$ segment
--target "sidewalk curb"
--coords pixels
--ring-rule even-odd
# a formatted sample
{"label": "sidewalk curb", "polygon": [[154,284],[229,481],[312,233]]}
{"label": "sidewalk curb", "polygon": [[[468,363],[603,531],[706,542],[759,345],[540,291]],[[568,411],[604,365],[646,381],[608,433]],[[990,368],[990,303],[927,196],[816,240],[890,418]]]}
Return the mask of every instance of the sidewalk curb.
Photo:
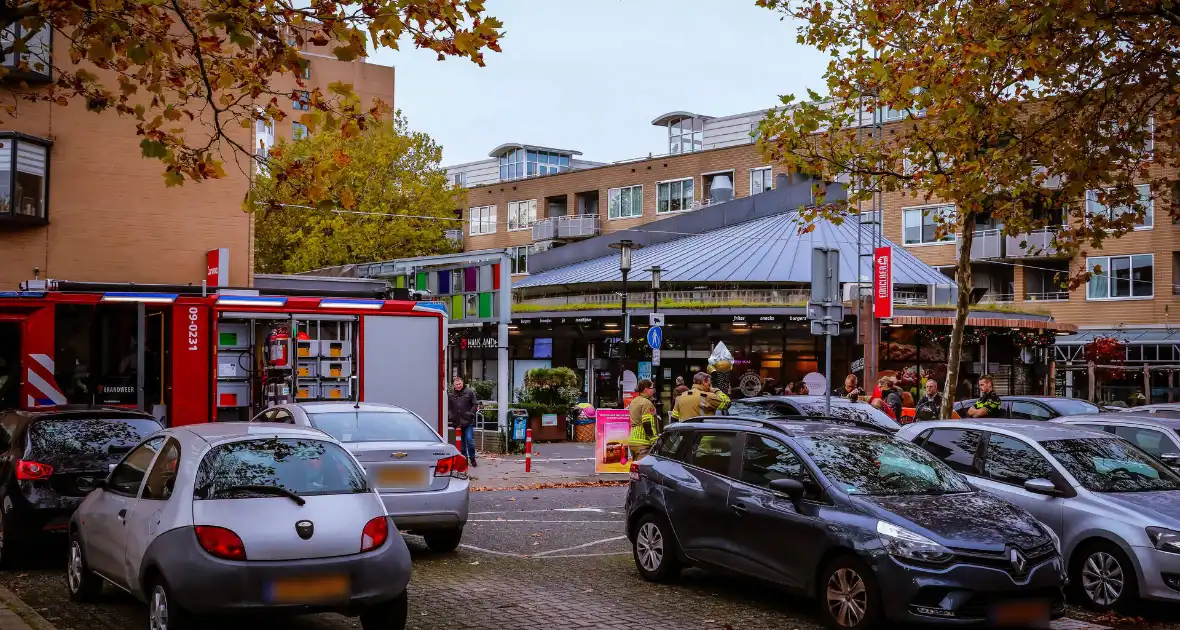
{"label": "sidewalk curb", "polygon": [[[14,593],[6,588],[0,586],[0,604],[9,609],[24,621],[31,630],[57,630],[55,626],[49,622],[33,609],[29,606]],[[11,630],[25,630],[23,628]],[[3,630],[10,630],[6,628]]]}

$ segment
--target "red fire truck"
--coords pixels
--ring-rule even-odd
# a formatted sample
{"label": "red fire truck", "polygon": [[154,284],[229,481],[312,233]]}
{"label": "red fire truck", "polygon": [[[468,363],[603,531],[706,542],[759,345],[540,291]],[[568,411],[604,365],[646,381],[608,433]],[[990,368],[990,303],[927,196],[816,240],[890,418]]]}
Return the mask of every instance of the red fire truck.
{"label": "red fire truck", "polygon": [[225,290],[205,295],[203,287],[150,285],[128,286],[29,280],[16,292],[0,292],[0,408],[36,409],[68,404],[112,405],[145,409],[172,426],[215,421],[245,421],[274,403],[307,400],[365,401],[398,404],[417,413],[441,431],[445,430],[446,313],[436,305],[343,294],[260,295],[256,290]]}

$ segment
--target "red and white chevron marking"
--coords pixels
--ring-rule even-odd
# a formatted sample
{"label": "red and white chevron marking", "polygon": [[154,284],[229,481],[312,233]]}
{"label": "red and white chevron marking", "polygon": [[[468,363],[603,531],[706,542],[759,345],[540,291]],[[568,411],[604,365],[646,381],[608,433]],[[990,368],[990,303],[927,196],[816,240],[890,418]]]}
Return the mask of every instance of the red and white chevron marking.
{"label": "red and white chevron marking", "polygon": [[54,376],[54,360],[46,354],[29,354],[27,363],[27,382],[33,391],[28,397],[28,406],[32,407],[62,405],[67,403],[66,398],[57,385]]}

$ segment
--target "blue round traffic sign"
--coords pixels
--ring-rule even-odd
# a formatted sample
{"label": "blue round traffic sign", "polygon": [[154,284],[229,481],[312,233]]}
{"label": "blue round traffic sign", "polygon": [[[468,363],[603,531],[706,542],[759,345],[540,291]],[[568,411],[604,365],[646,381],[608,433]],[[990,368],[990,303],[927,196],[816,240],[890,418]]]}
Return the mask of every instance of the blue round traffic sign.
{"label": "blue round traffic sign", "polygon": [[662,331],[662,327],[654,326],[648,329],[646,338],[649,346],[654,349],[659,349],[662,345],[663,336]]}

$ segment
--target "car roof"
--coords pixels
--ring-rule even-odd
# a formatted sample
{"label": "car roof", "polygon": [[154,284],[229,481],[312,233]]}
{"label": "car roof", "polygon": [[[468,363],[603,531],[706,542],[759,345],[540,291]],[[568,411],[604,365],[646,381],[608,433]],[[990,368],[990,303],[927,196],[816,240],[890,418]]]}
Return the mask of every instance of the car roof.
{"label": "car roof", "polygon": [[1107,413],[1097,414],[1093,413],[1073,415],[1053,420],[1054,422],[1065,423],[1096,422],[1106,424],[1117,424],[1125,422],[1130,422],[1144,424],[1151,424],[1180,430],[1180,418],[1148,413],[1143,413],[1132,410],[1115,414]]}
{"label": "car roof", "polygon": [[62,405],[42,410],[33,410],[19,413],[33,419],[101,418],[118,419],[149,419],[159,421],[152,415],[140,410],[106,406],[72,404],[70,405]]}
{"label": "car roof", "polygon": [[286,406],[299,408],[308,413],[334,413],[364,411],[371,412],[400,412],[405,413],[409,410],[399,406],[388,404],[360,402],[361,403],[349,402],[319,401],[317,402],[306,402],[296,403]]}
{"label": "car roof", "polygon": [[326,433],[314,428],[284,423],[250,422],[224,422],[187,425],[180,427],[212,444],[244,438],[259,437],[297,438],[301,437],[332,440]]}
{"label": "car roof", "polygon": [[1180,411],[1180,403],[1157,403],[1155,404],[1143,405],[1130,408],[1132,410],[1175,410]]}
{"label": "car roof", "polygon": [[845,419],[833,418],[831,422],[789,419],[771,419],[740,416],[700,416],[689,421],[670,425],[678,430],[691,430],[707,427],[719,428],[723,427],[744,430],[761,427],[779,431],[791,436],[811,436],[825,434],[889,435],[880,429],[862,428],[845,423]]}
{"label": "car roof", "polygon": [[[759,396],[736,399],[732,402],[752,402],[756,403],[763,402],[790,402],[810,404],[825,404],[826,396],[810,395],[783,395],[781,396]],[[867,403],[854,403],[843,397],[839,396],[832,396],[831,401],[833,405],[851,406],[852,405],[863,405]]]}
{"label": "car roof", "polygon": [[934,428],[947,427],[971,429],[1010,431],[1036,441],[1090,437],[1098,435],[1109,436],[1102,432],[1062,423],[1013,419],[971,419],[969,420],[945,420],[925,421],[908,425],[910,432],[923,427]]}

